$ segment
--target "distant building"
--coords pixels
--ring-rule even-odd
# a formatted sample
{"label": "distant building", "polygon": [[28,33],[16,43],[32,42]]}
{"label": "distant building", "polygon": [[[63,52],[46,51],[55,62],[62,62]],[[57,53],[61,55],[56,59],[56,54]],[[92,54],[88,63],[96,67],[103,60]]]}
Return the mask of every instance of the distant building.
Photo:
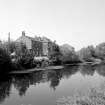
{"label": "distant building", "polygon": [[33,51],[33,52],[35,55],[36,56],[48,56],[53,49],[52,50],[53,44],[48,38],[44,37],[37,37],[37,36],[34,38],[27,36],[26,36],[24,31],[22,31],[22,36],[17,39],[16,42],[25,44],[28,50]]}

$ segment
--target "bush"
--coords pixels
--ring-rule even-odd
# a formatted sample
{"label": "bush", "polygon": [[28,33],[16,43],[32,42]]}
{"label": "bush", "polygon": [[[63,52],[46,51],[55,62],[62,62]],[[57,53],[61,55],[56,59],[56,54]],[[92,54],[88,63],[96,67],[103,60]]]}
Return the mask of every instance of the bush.
{"label": "bush", "polygon": [[35,64],[33,62],[33,57],[30,53],[26,52],[27,53],[24,53],[17,57],[16,63],[18,66],[19,67],[23,69],[23,68],[26,69],[33,68]]}
{"label": "bush", "polygon": [[12,66],[11,60],[9,54],[9,53],[5,48],[1,47],[0,48],[0,69],[1,67],[0,72],[4,72],[5,73],[11,71],[12,68],[11,64]]}

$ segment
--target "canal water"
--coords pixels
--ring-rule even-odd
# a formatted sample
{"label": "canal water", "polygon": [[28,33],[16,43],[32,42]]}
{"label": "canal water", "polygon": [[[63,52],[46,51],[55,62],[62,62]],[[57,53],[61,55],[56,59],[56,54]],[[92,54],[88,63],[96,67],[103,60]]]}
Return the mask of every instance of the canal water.
{"label": "canal water", "polygon": [[66,97],[69,96],[76,94],[76,92],[83,93],[87,91],[91,88],[102,86],[104,89],[105,79],[105,65],[94,65],[96,66],[88,65],[80,65],[76,66],[66,66],[64,69],[60,70],[41,71],[39,72],[29,74],[15,75],[0,76],[0,105],[56,105],[56,101],[60,98],[64,96]]}

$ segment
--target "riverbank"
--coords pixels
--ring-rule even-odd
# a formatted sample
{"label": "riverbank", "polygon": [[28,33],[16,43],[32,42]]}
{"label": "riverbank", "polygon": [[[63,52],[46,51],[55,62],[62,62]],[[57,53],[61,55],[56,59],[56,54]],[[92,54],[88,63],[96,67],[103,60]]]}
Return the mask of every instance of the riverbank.
{"label": "riverbank", "polygon": [[49,67],[40,68],[36,68],[24,70],[18,71],[20,70],[13,71],[9,73],[11,74],[21,74],[30,73],[35,71],[39,71],[50,70],[54,70],[63,69],[65,67],[63,66],[47,66]]}
{"label": "riverbank", "polygon": [[62,69],[66,66],[70,66],[83,65],[98,65],[102,63],[103,62],[84,62],[80,63],[67,64],[56,66],[52,66],[42,67],[29,69],[21,70],[14,70],[11,72],[9,73],[12,74],[22,74],[31,73],[37,71],[51,70],[57,70]]}

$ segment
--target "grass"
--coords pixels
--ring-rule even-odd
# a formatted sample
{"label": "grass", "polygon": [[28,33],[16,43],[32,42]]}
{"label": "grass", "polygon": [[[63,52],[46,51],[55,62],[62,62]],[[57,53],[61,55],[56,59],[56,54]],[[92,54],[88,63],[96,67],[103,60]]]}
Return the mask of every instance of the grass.
{"label": "grass", "polygon": [[58,105],[105,105],[105,91],[101,89],[97,89],[94,88],[90,89],[88,93],[83,95],[82,96],[78,94],[73,96],[67,97],[63,97],[58,99],[56,103]]}

